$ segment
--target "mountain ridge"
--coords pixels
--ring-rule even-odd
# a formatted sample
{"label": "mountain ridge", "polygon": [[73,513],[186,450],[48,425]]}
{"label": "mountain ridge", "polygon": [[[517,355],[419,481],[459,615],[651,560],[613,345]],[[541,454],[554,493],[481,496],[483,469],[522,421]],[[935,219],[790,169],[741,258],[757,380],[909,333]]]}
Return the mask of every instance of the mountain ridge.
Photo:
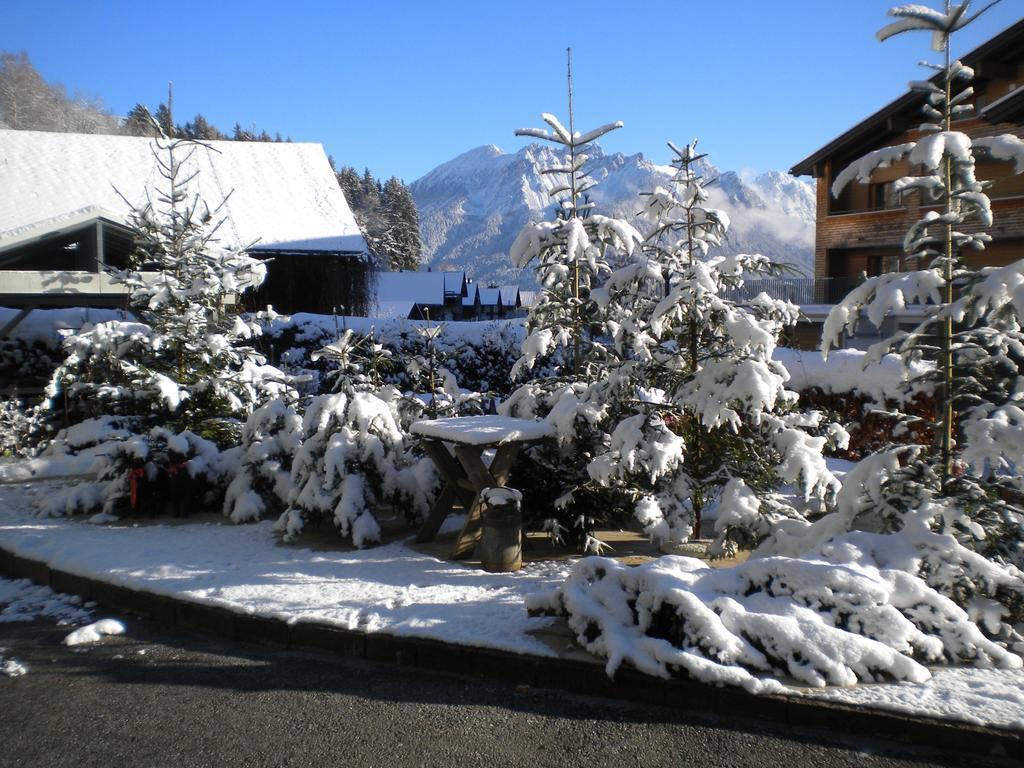
{"label": "mountain ridge", "polygon": [[[514,269],[508,259],[508,250],[520,229],[531,220],[551,219],[549,192],[559,183],[559,176],[541,174],[540,170],[558,163],[562,153],[534,142],[510,154],[491,144],[475,147],[452,158],[413,182],[409,187],[419,211],[424,265],[433,268],[464,269],[480,283],[533,285],[533,271]],[[710,188],[710,206],[725,209],[733,223],[728,241],[719,249],[723,252],[759,252],[775,260],[789,262],[808,275],[813,271],[815,193],[812,184],[775,170],[752,176],[721,170],[704,160],[702,174],[717,181]],[[640,193],[668,183],[674,172],[673,167],[654,163],[642,154],[604,153],[597,145],[588,146],[588,168],[597,185],[590,194],[598,213],[623,217],[639,225]]]}

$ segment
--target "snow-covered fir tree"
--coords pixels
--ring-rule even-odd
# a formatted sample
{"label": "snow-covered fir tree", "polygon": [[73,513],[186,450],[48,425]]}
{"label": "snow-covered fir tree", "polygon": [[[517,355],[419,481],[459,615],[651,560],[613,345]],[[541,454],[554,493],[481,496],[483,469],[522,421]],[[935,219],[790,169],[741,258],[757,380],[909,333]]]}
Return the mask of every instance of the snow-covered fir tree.
{"label": "snow-covered fir tree", "polygon": [[144,204],[131,210],[130,221],[135,231],[135,246],[129,269],[113,273],[113,279],[130,289],[129,306],[137,321],[104,323],[88,326],[65,340],[66,359],[54,374],[50,394],[60,406],[58,395],[66,393],[73,410],[80,415],[119,413],[146,416],[155,422],[199,431],[215,429],[217,420],[234,415],[245,415],[262,401],[288,391],[286,376],[266,364],[250,343],[262,331],[257,320],[247,320],[229,309],[240,294],[264,281],[266,265],[242,252],[222,247],[217,241],[218,215],[191,187],[197,173],[195,153],[216,151],[189,139],[155,139],[152,149],[160,181]]}
{"label": "snow-covered fir tree", "polygon": [[566,378],[574,381],[595,380],[608,353],[595,331],[602,325],[601,311],[591,294],[620,261],[630,256],[643,238],[629,222],[597,214],[586,193],[596,184],[586,173],[586,146],[621,126],[621,122],[610,123],[582,134],[575,132],[570,107],[570,124],[568,129],[553,115],[545,113],[541,117],[552,129],[518,129],[515,134],[550,142],[565,148],[566,153],[561,165],[544,169],[542,173],[560,176],[564,180],[548,193],[557,201],[554,220],[529,223],[520,233],[513,244],[510,256],[515,267],[534,266],[541,289],[526,321],[527,337],[523,344],[523,355],[513,371],[514,376],[521,375],[533,367],[538,359],[560,350],[564,362],[562,370]]}
{"label": "snow-covered fir tree", "polygon": [[[976,156],[1015,161],[1017,173],[1024,169],[1024,142],[1012,135],[974,139],[953,128],[953,121],[973,115],[972,70],[950,57],[950,37],[979,15],[966,2],[937,11],[921,6],[902,6],[890,12],[900,19],[878,33],[881,40],[906,31],[927,31],[943,60],[930,79],[910,84],[927,96],[919,139],[873,152],[847,168],[834,180],[833,195],[854,181],[866,182],[874,170],[906,158],[910,168],[923,168],[923,175],[907,176],[895,182],[898,192],[919,194],[930,209],[908,231],[903,244],[910,269],[870,278],[833,309],[826,323],[823,347],[826,351],[863,313],[874,323],[912,302],[926,305],[926,315],[914,329],[876,344],[873,355],[893,350],[909,365],[922,360],[932,363],[919,373],[907,376],[906,387],[933,391],[938,407],[929,425],[933,440],[892,446],[865,461],[876,480],[862,489],[847,488],[849,525],[896,532],[921,525],[956,539],[957,545],[1009,567],[1024,567],[1024,488],[1020,434],[1024,413],[1024,336],[1021,331],[1023,262],[996,268],[970,269],[964,254],[985,248],[993,216],[985,182],[976,178]],[[964,604],[976,598],[994,596],[972,574],[959,550],[927,553],[920,567],[944,582],[951,597]],[[1006,618],[1024,619],[1024,582],[1015,590],[1000,592]],[[905,428],[920,423],[915,417],[897,413]],[[948,581],[951,569],[959,578]]]}
{"label": "snow-covered fir tree", "polygon": [[422,244],[419,228],[419,214],[409,189],[399,178],[393,177],[382,184],[367,168],[361,176],[354,168],[346,166],[339,170],[336,176],[371,252],[380,260],[382,267],[393,271],[418,269],[420,265]]}
{"label": "snow-covered fir tree", "polygon": [[396,177],[392,177],[383,185],[381,200],[386,226],[383,236],[382,250],[388,255],[391,270],[417,270],[421,262],[422,243],[419,227],[419,216],[415,203],[407,186]]}
{"label": "snow-covered fir tree", "polygon": [[568,129],[552,114],[541,115],[551,129],[518,129],[516,134],[554,143],[566,151],[559,165],[542,171],[559,179],[549,194],[556,201],[553,220],[529,223],[517,237],[510,254],[513,264],[521,268],[533,264],[541,291],[527,318],[522,354],[512,369],[513,378],[522,379],[541,362],[550,374],[527,381],[501,406],[501,413],[530,418],[544,416],[557,425],[558,444],[531,448],[522,458],[515,472],[529,487],[540,519],[527,519],[528,526],[543,526],[557,538],[569,538],[582,548],[600,548],[589,534],[599,520],[608,521],[625,510],[621,503],[608,503],[607,493],[594,494],[587,468],[589,461],[607,445],[602,373],[608,369],[610,351],[605,341],[605,311],[593,295],[613,269],[631,257],[643,238],[629,222],[597,214],[587,194],[595,182],[586,174],[587,146],[623,124],[617,121],[584,133],[575,132],[570,96],[570,117]]}
{"label": "snow-covered fir tree", "polygon": [[602,485],[616,487],[633,499],[637,516],[651,535],[667,542],[702,536],[702,512],[715,505],[718,509],[718,549],[731,551],[756,542],[776,519],[800,517],[800,513],[776,491],[783,482],[800,486],[805,498],[827,496],[837,483],[825,467],[821,452],[827,438],[808,434],[804,427],[819,427],[818,415],[795,413],[796,394],[786,390],[787,371],[771,357],[782,330],[797,321],[798,307],[763,293],[743,305],[729,298],[729,291],[741,288],[744,280],[777,274],[780,268],[761,255],[708,256],[709,249],[724,243],[730,220],[724,212],[707,206],[712,179],[703,178],[696,141],[681,149],[670,143],[676,173],[669,188],[660,187],[645,195],[643,214],[651,224],[648,237],[629,263],[613,273],[595,295],[606,316],[616,362],[606,378],[609,445],[587,468],[592,478]]}
{"label": "snow-covered fir tree", "polygon": [[[196,153],[215,150],[192,140],[154,139],[153,152],[160,180],[144,204],[131,210],[130,219],[135,229],[135,247],[128,270],[113,272],[113,279],[127,286],[133,321],[110,321],[86,326],[64,340],[65,359],[55,372],[48,391],[52,409],[65,408],[73,422],[86,418],[77,430],[96,436],[99,479],[44,500],[44,513],[84,512],[101,506],[105,512],[159,513],[155,506],[141,503],[147,492],[160,487],[184,487],[185,482],[167,485],[172,475],[209,485],[212,500],[231,478],[231,463],[218,455],[216,446],[235,445],[242,427],[239,420],[270,399],[294,397],[287,375],[265,362],[250,344],[261,331],[258,318],[245,319],[229,309],[241,293],[260,284],[265,275],[265,265],[241,252],[221,247],[215,238],[220,221],[191,185],[197,173]],[[73,429],[58,433],[49,452],[75,453],[83,448],[73,445]],[[109,419],[122,416],[113,429]]]}

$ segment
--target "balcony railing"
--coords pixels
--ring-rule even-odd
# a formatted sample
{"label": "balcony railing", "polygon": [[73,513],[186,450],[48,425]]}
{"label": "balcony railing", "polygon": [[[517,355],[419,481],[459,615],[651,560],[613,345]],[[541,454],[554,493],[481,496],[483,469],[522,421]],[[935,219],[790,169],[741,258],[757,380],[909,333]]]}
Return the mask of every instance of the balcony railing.
{"label": "balcony railing", "polygon": [[830,278],[768,278],[747,280],[741,288],[725,292],[725,296],[731,300],[741,302],[751,300],[763,292],[775,299],[788,300],[800,306],[817,305],[834,305],[843,299],[857,283],[857,279],[842,277]]}

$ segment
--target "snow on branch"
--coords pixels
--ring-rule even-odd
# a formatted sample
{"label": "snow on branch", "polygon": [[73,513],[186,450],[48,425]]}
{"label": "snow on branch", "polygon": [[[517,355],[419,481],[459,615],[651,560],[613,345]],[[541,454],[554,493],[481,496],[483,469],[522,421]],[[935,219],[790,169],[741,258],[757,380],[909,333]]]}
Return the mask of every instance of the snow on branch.
{"label": "snow on branch", "polygon": [[908,304],[941,303],[942,299],[940,289],[944,284],[943,276],[937,268],[909,272],[891,273],[869,278],[833,307],[824,323],[822,341],[823,352],[827,355],[828,348],[840,346],[842,332],[853,330],[862,310],[866,311],[867,317],[877,328],[890,312],[905,310]]}
{"label": "snow on branch", "polygon": [[979,138],[973,141],[974,147],[985,152],[994,159],[1007,161],[1012,160],[1015,166],[1015,173],[1019,174],[1024,172],[1024,140],[1012,134],[1004,134],[1000,136]]}
{"label": "snow on branch", "polygon": [[939,167],[944,157],[948,155],[956,162],[967,164],[973,163],[971,148],[972,144],[970,137],[961,132],[943,131],[920,139],[910,153],[909,160],[910,164],[921,164],[927,170],[933,170]]}
{"label": "snow on branch", "polygon": [[575,145],[580,145],[588,143],[597,139],[613,130],[623,127],[624,123],[621,121],[616,121],[601,126],[585,133],[581,135],[578,133],[573,137]]}
{"label": "snow on branch", "polygon": [[903,144],[882,148],[869,153],[848,166],[838,175],[833,183],[831,190],[833,197],[838,197],[848,184],[855,179],[863,183],[869,182],[871,175],[876,169],[888,167],[900,160],[914,149],[915,143],[911,142]]}

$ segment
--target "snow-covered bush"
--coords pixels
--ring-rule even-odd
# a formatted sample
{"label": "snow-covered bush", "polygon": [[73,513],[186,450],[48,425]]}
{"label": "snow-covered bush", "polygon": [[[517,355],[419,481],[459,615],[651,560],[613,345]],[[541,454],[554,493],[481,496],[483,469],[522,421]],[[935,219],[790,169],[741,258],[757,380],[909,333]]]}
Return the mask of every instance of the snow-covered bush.
{"label": "snow-covered bush", "polygon": [[[47,451],[47,456],[94,455],[91,469],[97,479],[61,489],[37,502],[38,512],[45,517],[97,512],[110,516],[163,514],[166,504],[177,502],[182,481],[187,482],[188,502],[183,513],[210,506],[228,480],[237,470],[233,452],[221,452],[215,444],[188,431],[175,433],[161,426],[137,435],[138,419],[107,416],[85,421],[59,433]],[[179,488],[172,489],[170,483],[175,483]]]}
{"label": "snow-covered bush", "polygon": [[1016,584],[1003,570],[957,545],[953,538],[922,530],[927,547],[916,548],[895,537],[863,532],[846,534],[793,557],[756,558],[731,568],[716,569],[697,559],[667,556],[640,567],[628,567],[606,558],[590,557],[577,562],[565,583],[553,591],[528,597],[527,608],[534,614],[565,615],[578,641],[591,652],[607,659],[606,669],[611,676],[623,662],[656,676],[686,675],[709,683],[739,685],[756,694],[780,691],[779,678],[811,686],[840,685],[891,680],[921,682],[931,677],[926,664],[967,661],[978,666],[1020,669],[1022,658],[991,638],[1001,627],[999,603],[980,596],[964,609],[923,576],[922,550],[951,548],[971,563],[982,586],[991,594]]}
{"label": "snow-covered bush", "polygon": [[516,487],[521,489],[530,502],[523,508],[523,523],[526,530],[547,531],[555,542],[571,544],[584,552],[600,553],[603,545],[590,534],[599,526],[619,527],[628,524],[633,507],[630,498],[615,488],[598,487],[587,471],[595,455],[609,445],[607,396],[608,388],[604,382],[589,383],[540,378],[520,386],[498,409],[502,414],[531,419],[546,419],[555,429],[556,439],[531,446],[520,454],[513,469]]}
{"label": "snow-covered bush", "polygon": [[24,385],[41,386],[48,382],[63,357],[59,344],[55,341],[36,339],[6,338],[0,340],[0,380],[17,381]]}
{"label": "snow-covered bush", "polygon": [[25,400],[18,398],[16,395],[0,402],[0,456],[31,456],[38,450],[39,446],[51,438],[54,430],[52,420],[47,418],[51,413],[38,405],[28,405]]}
{"label": "snow-covered bush", "polygon": [[403,425],[407,426],[419,418],[433,419],[463,415],[479,415],[485,411],[484,397],[480,393],[463,390],[455,376],[448,368],[449,351],[437,343],[444,329],[444,325],[417,326],[417,332],[423,339],[423,352],[409,356],[406,360],[405,367],[410,383],[410,389],[403,400],[400,410]]}
{"label": "snow-covered bush", "polygon": [[291,488],[291,473],[293,458],[300,444],[302,420],[293,408],[282,400],[272,400],[252,413],[247,420],[242,431],[240,465],[225,492],[224,513],[237,523],[256,520],[266,515],[280,515],[288,501]]}
{"label": "snow-covered bush", "polygon": [[379,541],[381,532],[373,510],[388,502],[414,520],[428,511],[437,479],[430,463],[416,456],[410,438],[399,425],[398,404],[402,396],[392,388],[386,387],[378,393],[359,391],[318,396],[307,406],[301,429],[301,443],[293,458],[288,506],[277,521],[277,528],[291,541],[308,526],[329,522],[337,527],[341,536],[349,537],[358,548]]}

